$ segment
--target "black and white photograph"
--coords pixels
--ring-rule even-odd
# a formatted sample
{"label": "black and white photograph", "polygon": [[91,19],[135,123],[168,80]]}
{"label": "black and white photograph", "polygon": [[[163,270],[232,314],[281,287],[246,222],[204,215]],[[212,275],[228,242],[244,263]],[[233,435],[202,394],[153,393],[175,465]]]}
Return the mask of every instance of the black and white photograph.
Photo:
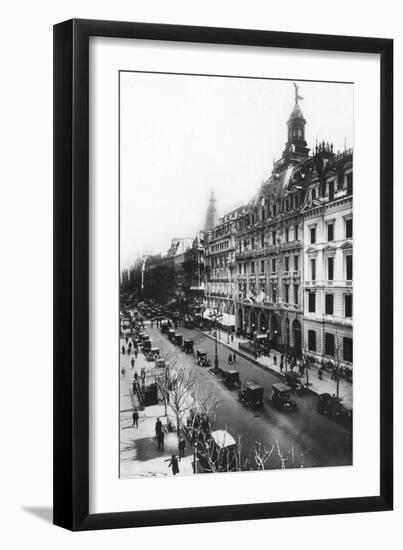
{"label": "black and white photograph", "polygon": [[194,74],[160,73],[123,70],[119,72],[119,152],[120,230],[119,317],[116,321],[119,340],[120,436],[120,479],[262,471],[353,466],[353,426],[354,349],[353,342],[353,211],[353,147],[354,83],[338,82]]}

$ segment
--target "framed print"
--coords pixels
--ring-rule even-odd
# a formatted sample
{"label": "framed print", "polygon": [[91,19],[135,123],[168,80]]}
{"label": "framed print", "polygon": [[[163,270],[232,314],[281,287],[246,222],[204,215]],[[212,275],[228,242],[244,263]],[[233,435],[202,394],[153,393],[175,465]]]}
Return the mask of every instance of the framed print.
{"label": "framed print", "polygon": [[393,507],[393,290],[393,163],[392,124],[393,102],[393,44],[391,39],[332,36],[72,19],[54,26],[54,523],[71,530],[80,530],[388,510]]}

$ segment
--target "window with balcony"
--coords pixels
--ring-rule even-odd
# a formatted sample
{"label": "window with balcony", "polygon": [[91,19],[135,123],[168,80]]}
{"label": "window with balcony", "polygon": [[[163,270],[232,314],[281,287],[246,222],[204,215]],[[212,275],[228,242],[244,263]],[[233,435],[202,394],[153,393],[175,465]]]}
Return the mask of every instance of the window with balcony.
{"label": "window with balcony", "polygon": [[294,228],[294,240],[299,240],[299,230],[298,225],[295,225]]}
{"label": "window with balcony", "polygon": [[295,305],[298,305],[298,299],[299,285],[295,285],[293,286],[294,296],[294,300],[293,300]]}
{"label": "window with balcony", "polygon": [[325,354],[333,357],[335,353],[335,338],[334,334],[330,333],[325,333]]}
{"label": "window with balcony", "polygon": [[287,305],[289,302],[289,285],[287,284],[288,285],[284,285],[284,300]]}
{"label": "window with balcony", "polygon": [[272,244],[275,245],[276,243],[276,231],[272,231]]}
{"label": "window with balcony", "polygon": [[273,204],[272,210],[273,212],[273,216],[276,216],[277,212],[277,206],[275,201]]}
{"label": "window with balcony", "polygon": [[289,241],[289,229],[287,226],[285,229],[285,239],[288,244]]}
{"label": "window with balcony", "polygon": [[328,257],[327,260],[327,280],[329,281],[333,281],[334,279],[334,257]]}
{"label": "window with balcony", "polygon": [[333,315],[334,309],[334,298],[333,294],[326,294],[325,297],[325,314],[328,315]]}
{"label": "window with balcony", "polygon": [[343,340],[343,357],[344,361],[346,361],[352,363],[353,357],[353,342],[352,338],[344,337]]}
{"label": "window with balcony", "polygon": [[294,255],[294,271],[299,271],[299,257],[298,255]]}
{"label": "window with balcony", "polygon": [[245,275],[247,271],[247,266],[245,262],[243,265],[243,271]]}
{"label": "window with balcony", "polygon": [[353,258],[352,254],[350,254],[346,256],[346,280],[348,281],[352,281],[353,277]]}
{"label": "window with balcony", "polygon": [[260,273],[264,273],[265,271],[265,262],[266,261],[262,260],[260,262]]}
{"label": "window with balcony", "polygon": [[271,261],[271,269],[272,273],[276,273],[276,260],[274,257]]}
{"label": "window with balcony", "polygon": [[348,318],[352,318],[353,314],[353,298],[352,294],[346,294],[344,297],[344,307],[345,317]]}
{"label": "window with balcony", "polygon": [[242,264],[238,264],[238,273],[241,274],[242,272]]}
{"label": "window with balcony", "polygon": [[275,303],[277,302],[277,293],[276,286],[274,285],[272,285],[272,302]]}
{"label": "window with balcony", "polygon": [[348,238],[352,238],[353,236],[353,222],[352,218],[345,220],[345,237]]}
{"label": "window with balcony", "polygon": [[316,242],[316,227],[312,227],[310,230],[310,240],[311,244],[317,243]]}
{"label": "window with balcony", "polygon": [[253,274],[255,273],[255,262],[251,262],[250,265],[250,273]]}
{"label": "window with balcony", "polygon": [[265,209],[263,206],[261,209],[261,220],[265,220]]}
{"label": "window with balcony", "polygon": [[261,235],[261,248],[264,248],[265,244],[265,242],[264,235]]}
{"label": "window with balcony", "polygon": [[317,280],[316,279],[316,259],[311,259],[310,261],[311,279],[313,281]]}
{"label": "window with balcony", "polygon": [[308,349],[311,351],[316,352],[316,332],[313,330],[308,330]]}
{"label": "window with balcony", "polygon": [[308,308],[310,313],[314,313],[316,310],[316,296],[315,292],[311,292],[309,293]]}
{"label": "window with balcony", "polygon": [[285,256],[284,259],[284,270],[288,272],[289,270],[289,256]]}
{"label": "window with balcony", "polygon": [[334,223],[328,223],[327,228],[327,240],[329,241],[333,241],[334,239]]}

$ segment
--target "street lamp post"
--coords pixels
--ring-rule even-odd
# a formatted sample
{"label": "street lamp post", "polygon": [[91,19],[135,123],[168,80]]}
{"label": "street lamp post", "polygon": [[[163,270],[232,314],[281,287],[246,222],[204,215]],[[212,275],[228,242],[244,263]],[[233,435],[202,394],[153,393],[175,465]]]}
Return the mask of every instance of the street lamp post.
{"label": "street lamp post", "polygon": [[214,369],[218,370],[219,367],[218,354],[217,331],[217,319],[222,317],[222,315],[218,313],[218,312],[215,308],[213,314],[210,315],[210,318],[214,320],[214,326],[215,344],[215,348]]}

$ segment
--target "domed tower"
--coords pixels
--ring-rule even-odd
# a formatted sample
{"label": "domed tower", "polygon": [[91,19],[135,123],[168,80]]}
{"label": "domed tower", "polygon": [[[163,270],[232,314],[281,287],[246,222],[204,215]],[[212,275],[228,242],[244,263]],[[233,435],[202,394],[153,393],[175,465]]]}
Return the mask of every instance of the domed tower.
{"label": "domed tower", "polygon": [[294,157],[299,160],[308,157],[309,153],[309,149],[305,140],[305,129],[306,121],[303,115],[298,102],[303,99],[299,94],[299,87],[294,81],[295,95],[295,102],[293,110],[287,122],[288,134],[285,150],[282,156],[287,156]]}

